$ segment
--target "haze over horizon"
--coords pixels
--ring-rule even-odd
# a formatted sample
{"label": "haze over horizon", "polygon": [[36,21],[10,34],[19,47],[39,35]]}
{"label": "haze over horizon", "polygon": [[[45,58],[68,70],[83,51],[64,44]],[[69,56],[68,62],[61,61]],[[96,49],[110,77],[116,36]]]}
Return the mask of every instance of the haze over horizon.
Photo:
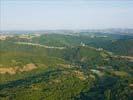
{"label": "haze over horizon", "polygon": [[20,1],[14,0],[1,0],[0,3],[1,7],[0,12],[0,30],[42,30],[69,29],[94,29],[115,28],[133,28],[133,12],[132,14],[133,8],[133,1],[129,0],[122,0],[124,1],[118,0],[117,1],[111,0],[93,0],[95,1],[89,0],[61,0],[44,0],[46,1],[38,0],[40,1],[34,0],[27,0],[29,1],[23,0],[18,0]]}

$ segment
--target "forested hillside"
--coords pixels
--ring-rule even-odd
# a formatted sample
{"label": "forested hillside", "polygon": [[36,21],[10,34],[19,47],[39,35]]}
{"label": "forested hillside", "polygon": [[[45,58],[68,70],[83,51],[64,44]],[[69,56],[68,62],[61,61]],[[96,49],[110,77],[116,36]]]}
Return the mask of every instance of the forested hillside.
{"label": "forested hillside", "polygon": [[92,46],[96,48],[102,48],[109,51],[114,53],[115,54],[120,55],[124,55],[133,56],[133,36],[131,35],[126,35],[110,34],[94,33],[77,33],[73,34],[65,34],[67,35],[59,34],[46,34],[39,36],[30,35],[18,36],[18,35],[12,38],[9,38],[10,41],[17,42],[27,42],[34,43],[42,45],[53,46],[59,47],[66,46],[78,46],[83,44],[85,45]]}
{"label": "forested hillside", "polygon": [[42,34],[38,35],[34,34],[15,34],[3,40],[0,40],[0,100],[132,100],[133,98],[133,57],[132,59],[133,53],[133,38],[130,36],[122,36],[108,35],[103,34],[99,35],[95,34],[90,34],[79,34],[69,35],[57,34]]}

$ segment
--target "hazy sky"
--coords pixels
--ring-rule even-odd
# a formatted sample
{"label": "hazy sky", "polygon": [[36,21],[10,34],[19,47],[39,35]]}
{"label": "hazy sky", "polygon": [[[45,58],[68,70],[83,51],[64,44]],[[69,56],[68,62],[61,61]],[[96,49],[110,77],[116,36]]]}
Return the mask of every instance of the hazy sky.
{"label": "hazy sky", "polygon": [[58,29],[91,29],[112,28],[133,28],[133,0],[0,0],[0,28],[3,30],[33,30]]}

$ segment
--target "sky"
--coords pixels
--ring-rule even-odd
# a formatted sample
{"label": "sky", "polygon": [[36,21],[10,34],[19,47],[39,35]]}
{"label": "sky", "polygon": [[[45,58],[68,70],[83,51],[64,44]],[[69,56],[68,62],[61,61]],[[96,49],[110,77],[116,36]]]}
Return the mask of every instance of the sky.
{"label": "sky", "polygon": [[133,28],[133,0],[0,0],[0,30],[36,30],[65,29],[95,29],[114,28]]}

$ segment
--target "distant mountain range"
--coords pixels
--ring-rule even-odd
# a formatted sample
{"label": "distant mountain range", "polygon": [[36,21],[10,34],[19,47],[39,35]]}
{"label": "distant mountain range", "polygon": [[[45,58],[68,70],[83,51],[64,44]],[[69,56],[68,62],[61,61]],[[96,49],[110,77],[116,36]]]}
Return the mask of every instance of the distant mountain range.
{"label": "distant mountain range", "polygon": [[50,30],[2,30],[1,29],[0,34],[21,34],[28,33],[32,33],[45,34],[43,33],[48,34],[52,33],[65,34],[74,33],[87,32],[100,33],[115,34],[129,35],[133,35],[133,28],[124,28],[126,29],[120,28],[110,28],[108,29],[81,29],[77,30],[79,29],[75,30],[68,30],[64,29]]}

